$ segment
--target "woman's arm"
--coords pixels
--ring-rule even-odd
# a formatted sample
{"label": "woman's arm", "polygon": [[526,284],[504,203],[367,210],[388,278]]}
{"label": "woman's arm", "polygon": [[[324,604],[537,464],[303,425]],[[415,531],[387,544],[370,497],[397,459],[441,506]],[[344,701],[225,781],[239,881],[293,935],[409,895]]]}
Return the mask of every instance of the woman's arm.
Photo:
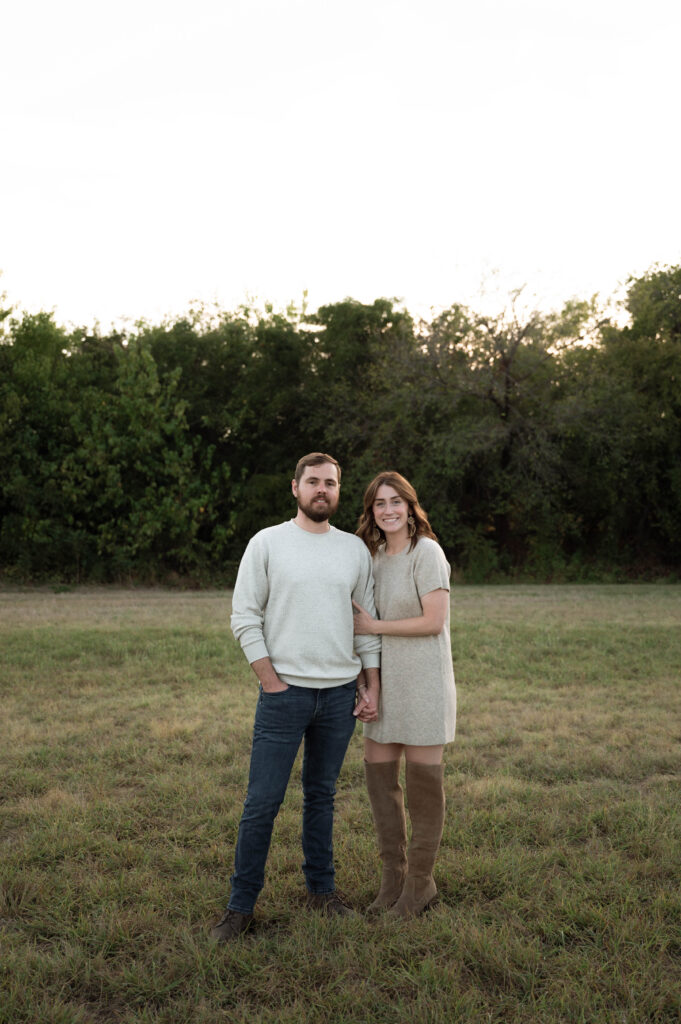
{"label": "woman's arm", "polygon": [[407,619],[393,620],[375,619],[353,599],[354,613],[354,630],[356,634],[379,634],[397,636],[417,636],[438,635],[445,626],[450,595],[448,590],[438,589],[422,596],[421,600],[423,615]]}

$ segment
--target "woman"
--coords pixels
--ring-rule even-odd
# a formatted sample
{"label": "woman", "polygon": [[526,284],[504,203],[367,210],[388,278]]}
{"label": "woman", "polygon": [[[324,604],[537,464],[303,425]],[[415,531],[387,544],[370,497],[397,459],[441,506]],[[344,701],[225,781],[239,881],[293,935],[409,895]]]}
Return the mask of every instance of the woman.
{"label": "woman", "polygon": [[[434,901],[437,890],[432,874],[444,824],[443,748],[455,735],[456,695],[449,632],[449,566],[411,484],[396,471],[379,474],[367,488],[357,534],[367,545],[373,558],[377,620],[355,603],[355,634],[381,634],[382,638],[380,709],[378,721],[364,723],[365,772],[383,867],[380,890],[369,911],[388,909],[401,918],[421,913]],[[408,853],[403,792],[398,779],[402,754],[406,759],[405,778],[412,833]]]}

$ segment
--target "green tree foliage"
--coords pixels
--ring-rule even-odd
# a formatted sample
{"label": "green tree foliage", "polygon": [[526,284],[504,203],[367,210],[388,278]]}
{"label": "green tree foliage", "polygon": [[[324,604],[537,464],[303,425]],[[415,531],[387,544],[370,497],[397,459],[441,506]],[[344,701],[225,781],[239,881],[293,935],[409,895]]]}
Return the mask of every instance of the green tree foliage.
{"label": "green tree foliage", "polygon": [[680,564],[681,555],[681,268],[652,272],[630,284],[627,307],[631,315],[631,325],[622,329],[609,328],[604,332],[599,369],[614,393],[608,409],[612,432],[619,440],[616,467],[617,478],[611,486],[620,499],[604,512],[611,544],[625,562],[641,562],[653,556],[662,563]]}
{"label": "green tree foliage", "polygon": [[85,393],[71,421],[80,443],[64,456],[60,466],[61,488],[69,506],[69,523],[78,533],[95,539],[97,558],[118,575],[138,570],[148,572],[160,563],[179,570],[190,568],[196,559],[194,543],[207,498],[201,481],[195,473],[194,452],[196,444],[187,428],[184,402],[176,396],[178,373],[161,384],[153,357],[144,342],[136,338],[126,347],[115,347],[115,374],[110,394],[94,388]]}
{"label": "green tree foliage", "polygon": [[483,575],[497,568],[507,571],[531,559],[546,546],[545,534],[554,527],[559,513],[561,489],[559,455],[553,413],[564,371],[561,353],[581,339],[594,313],[590,304],[569,304],[559,314],[518,313],[517,294],[508,309],[495,317],[479,315],[460,305],[453,306],[421,329],[420,365],[411,371],[423,406],[418,427],[419,449],[413,453],[413,477],[421,492],[435,494],[430,504],[453,558]]}
{"label": "green tree foliage", "polygon": [[212,494],[206,505],[204,536],[211,542],[217,558],[238,558],[248,537],[257,529],[280,521],[290,507],[291,453],[309,448],[310,442],[303,427],[310,343],[309,335],[299,330],[296,313],[290,319],[271,313],[259,314],[244,308],[235,315],[223,314],[211,319],[198,309],[193,317],[168,326],[144,331],[162,379],[177,377],[177,392],[186,404],[186,415],[192,434],[201,441],[197,453],[204,461],[201,471]]}
{"label": "green tree foliage", "polygon": [[14,316],[6,308],[0,314],[0,570],[26,578],[161,578],[169,572],[216,577],[237,560],[252,533],[293,513],[290,481],[297,458],[308,450],[329,450],[343,465],[342,501],[337,526],[354,529],[367,480],[384,468],[396,469],[413,480],[448,556],[470,580],[524,572],[539,578],[582,578],[590,573],[663,572],[678,569],[681,549],[681,268],[656,268],[628,285],[626,327],[599,320],[595,302],[571,302],[552,314],[524,308],[520,292],[498,316],[483,315],[460,304],[419,325],[397,302],[382,298],[368,305],[349,299],[320,308],[314,316],[292,308],[284,314],[242,307],[234,313],[197,308],[173,322],[140,325],[126,335],[63,330],[49,314]]}
{"label": "green tree foliage", "polygon": [[0,454],[3,464],[0,551],[4,565],[14,566],[24,575],[62,574],[73,578],[110,577],[140,571],[148,574],[157,563],[187,571],[200,557],[195,541],[205,493],[193,470],[196,442],[189,433],[174,379],[161,385],[151,353],[138,340],[125,347],[119,339],[67,338],[48,316],[40,314],[15,324],[13,344],[2,349],[4,368],[0,414]]}
{"label": "green tree foliage", "polygon": [[404,377],[414,353],[413,322],[408,313],[396,309],[393,302],[382,298],[369,306],[347,298],[342,302],[320,308],[314,320],[316,328],[310,358],[310,374],[303,407],[304,423],[313,450],[330,451],[343,465],[342,502],[337,521],[341,528],[354,530],[360,512],[362,492],[370,477],[383,469],[404,465],[400,420],[400,399]]}
{"label": "green tree foliage", "polygon": [[9,342],[0,347],[0,552],[2,565],[15,567],[24,575],[59,570],[74,553],[59,479],[61,458],[78,444],[69,419],[77,401],[70,374],[66,332],[57,326],[49,314],[40,313],[10,321]]}
{"label": "green tree foliage", "polygon": [[632,318],[631,331],[634,337],[652,338],[672,342],[681,342],[681,266],[670,268],[653,268],[639,279],[630,278],[626,306]]}

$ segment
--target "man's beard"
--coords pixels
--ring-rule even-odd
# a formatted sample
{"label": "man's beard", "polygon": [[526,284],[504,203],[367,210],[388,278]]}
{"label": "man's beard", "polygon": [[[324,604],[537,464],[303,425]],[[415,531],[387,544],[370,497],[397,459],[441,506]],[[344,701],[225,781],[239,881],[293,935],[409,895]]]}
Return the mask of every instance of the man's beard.
{"label": "man's beard", "polygon": [[326,505],[322,505],[316,506],[314,501],[304,505],[298,497],[297,503],[300,510],[313,522],[320,523],[329,519],[335,512],[338,506],[338,501],[334,503],[328,499]]}

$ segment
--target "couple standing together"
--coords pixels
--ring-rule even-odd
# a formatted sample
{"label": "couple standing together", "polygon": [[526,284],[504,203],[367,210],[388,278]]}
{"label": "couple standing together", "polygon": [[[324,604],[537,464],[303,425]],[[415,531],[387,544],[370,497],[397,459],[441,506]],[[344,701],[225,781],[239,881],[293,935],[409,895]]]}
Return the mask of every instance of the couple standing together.
{"label": "couple standing together", "polygon": [[[454,738],[456,701],[449,632],[449,567],[411,484],[395,472],[380,473],[367,488],[357,536],[334,529],[328,521],[338,507],[341,469],[334,457],[314,452],[299,460],[291,486],[299,508],[295,519],[261,531],[251,539],[241,562],[233,596],[232,629],[259,681],[247,795],[238,833],[229,905],[211,934],[218,943],[233,940],[252,926],[255,903],[262,888],[273,827],[300,744],[304,742],[302,843],[308,906],[328,914],[352,914],[335,889],[332,832],[336,781],[357,719],[363,722],[366,779],[383,867],[380,891],[369,909],[407,918],[422,912],[433,902],[437,891],[432,874],[444,824],[443,746]],[[398,774],[403,753],[411,836],[408,851],[404,800]]]}

